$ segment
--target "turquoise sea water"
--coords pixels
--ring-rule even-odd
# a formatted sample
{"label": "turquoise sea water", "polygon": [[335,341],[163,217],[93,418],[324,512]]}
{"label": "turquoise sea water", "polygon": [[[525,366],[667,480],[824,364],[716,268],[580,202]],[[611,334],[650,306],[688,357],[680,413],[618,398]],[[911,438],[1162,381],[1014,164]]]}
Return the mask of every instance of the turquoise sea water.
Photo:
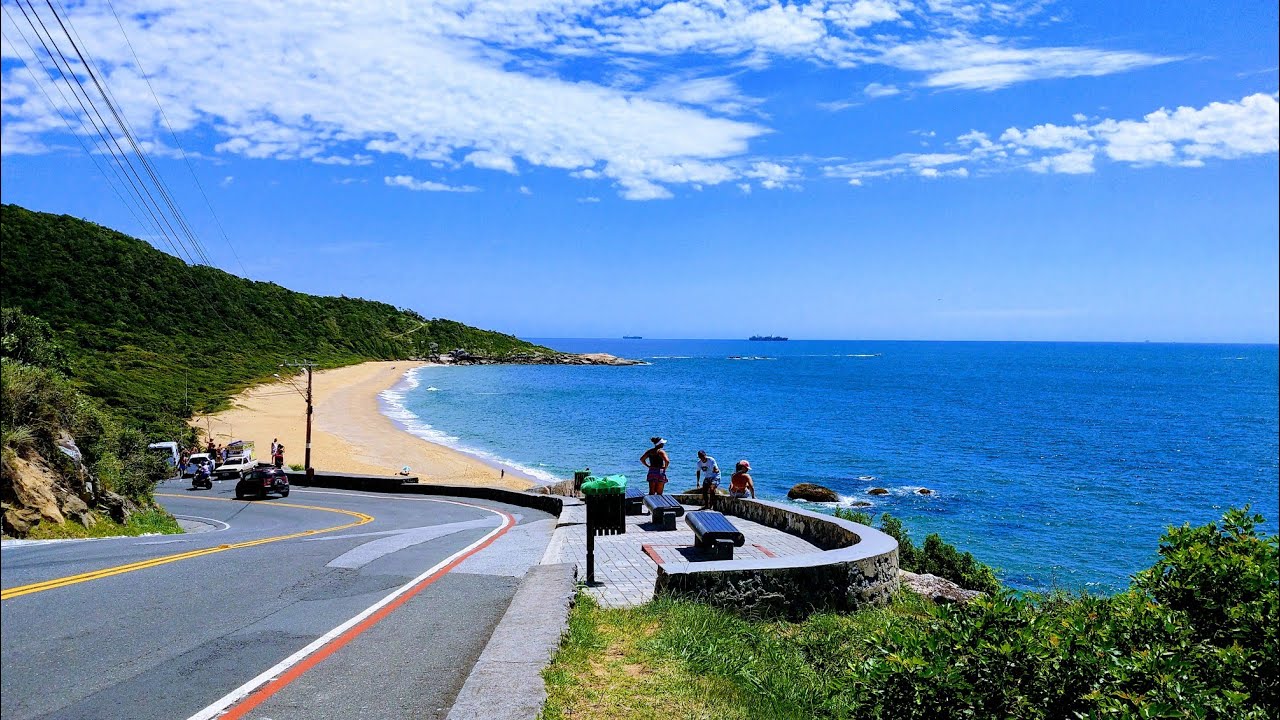
{"label": "turquoise sea water", "polygon": [[[801,481],[828,485],[850,501],[871,501],[870,511],[901,516],[918,541],[933,531],[999,569],[1007,584],[1026,589],[1070,588],[1109,592],[1125,587],[1129,575],[1154,561],[1159,536],[1167,525],[1213,521],[1227,508],[1250,503],[1267,517],[1267,531],[1275,533],[1279,491],[1278,355],[1276,346],[1129,344],[772,341],[540,340],[543,344],[571,352],[609,352],[650,362],[638,367],[511,366],[423,368],[384,396],[387,412],[413,432],[550,480],[584,467],[644,480],[638,459],[653,434],[665,436],[673,460],[671,490],[693,486],[695,452],[704,448],[726,468],[747,457],[761,497],[783,501],[788,488]],[[889,488],[889,496],[867,496],[871,487]]]}

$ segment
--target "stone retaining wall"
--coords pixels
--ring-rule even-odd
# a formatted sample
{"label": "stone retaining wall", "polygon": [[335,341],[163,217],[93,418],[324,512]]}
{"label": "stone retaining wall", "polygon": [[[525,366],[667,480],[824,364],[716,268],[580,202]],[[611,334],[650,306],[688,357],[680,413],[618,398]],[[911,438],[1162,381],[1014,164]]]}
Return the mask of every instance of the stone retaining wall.
{"label": "stone retaining wall", "polygon": [[766,501],[719,498],[716,507],[727,515],[740,517],[794,534],[824,550],[813,554],[757,560],[737,560],[700,563],[678,571],[669,571],[659,565],[654,594],[688,598],[751,616],[801,618],[818,611],[850,611],[866,605],[886,603],[898,588],[898,547],[895,539],[873,528],[791,506]]}

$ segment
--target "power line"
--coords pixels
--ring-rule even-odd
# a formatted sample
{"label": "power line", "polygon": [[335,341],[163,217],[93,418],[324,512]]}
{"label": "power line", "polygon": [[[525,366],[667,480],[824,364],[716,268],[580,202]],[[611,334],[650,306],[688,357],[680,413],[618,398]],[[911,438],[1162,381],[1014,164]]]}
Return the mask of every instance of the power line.
{"label": "power line", "polygon": [[[140,203],[151,217],[161,235],[176,255],[194,264],[189,251],[184,252],[185,246],[177,236],[146,184],[129,159],[87,91],[30,0],[27,0],[27,8],[19,0],[18,7],[47,55],[53,63],[63,81],[72,92],[86,117],[94,127],[106,148],[130,184]],[[169,225],[169,232],[165,232],[165,225]],[[40,28],[35,27],[38,21]]]}
{"label": "power line", "polygon": [[176,135],[153,86],[149,74],[145,71],[133,45],[117,13],[111,0],[106,1],[117,23],[135,61],[135,64],[146,83],[156,104],[166,128],[186,165],[224,241],[230,250],[243,275],[247,277],[248,273],[240,259],[208,197],[185,151]]}
{"label": "power line", "polygon": [[188,225],[183,214],[174,202],[164,182],[157,174],[154,168],[140,147],[130,128],[107,89],[105,89],[94,68],[72,36],[62,18],[52,4],[51,0],[46,0],[46,4],[96,87],[136,155],[171,212],[186,235],[196,255],[207,265],[212,264],[199,241]]}
{"label": "power line", "polygon": [[[126,198],[97,157],[89,148],[81,134],[76,132],[65,112],[53,101],[45,87],[29,64],[24,61],[23,65],[35,86],[41,93],[50,107],[63,121],[71,135],[75,138],[102,176],[107,185],[134,217],[140,226],[149,233],[154,232],[154,227],[148,228],[146,223],[139,214],[140,210],[134,200]],[[5,5],[4,11],[30,51],[33,58],[40,57]],[[71,105],[60,84],[54,84],[67,107]],[[4,39],[18,56],[22,55],[8,35],[4,34]],[[124,181],[117,166],[107,164],[118,181]],[[89,134],[84,126],[84,120],[77,116],[81,130],[85,136]]]}

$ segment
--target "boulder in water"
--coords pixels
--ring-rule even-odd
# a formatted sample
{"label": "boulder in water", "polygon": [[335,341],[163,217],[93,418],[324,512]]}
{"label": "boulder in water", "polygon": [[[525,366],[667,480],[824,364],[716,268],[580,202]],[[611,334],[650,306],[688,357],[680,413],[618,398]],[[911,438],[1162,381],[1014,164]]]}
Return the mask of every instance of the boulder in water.
{"label": "boulder in water", "polygon": [[926,488],[921,488],[916,492],[921,495],[929,495],[933,494],[933,490]]}
{"label": "boulder in water", "polygon": [[884,488],[877,487],[869,490],[868,494],[877,496],[890,494],[888,490]]}
{"label": "boulder in water", "polygon": [[799,483],[791,488],[788,492],[788,498],[795,500],[803,500],[815,502],[837,502],[839,498],[838,494],[834,491],[826,487],[810,483]]}

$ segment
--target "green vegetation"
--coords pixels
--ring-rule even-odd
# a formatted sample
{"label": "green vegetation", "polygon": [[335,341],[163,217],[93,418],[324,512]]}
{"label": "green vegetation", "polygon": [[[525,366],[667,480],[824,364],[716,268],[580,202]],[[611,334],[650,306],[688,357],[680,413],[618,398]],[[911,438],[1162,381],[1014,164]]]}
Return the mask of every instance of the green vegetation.
{"label": "green vegetation", "polygon": [[12,205],[0,207],[0,306],[18,308],[48,324],[65,350],[70,375],[80,387],[150,435],[174,439],[191,414],[220,408],[231,394],[276,372],[280,363],[308,359],[328,368],[373,359],[402,359],[462,348],[475,355],[502,357],[517,353],[553,353],[509,335],[479,330],[451,320],[432,319],[382,303],[344,297],[319,297],[291,291],[273,283],[248,281],[211,267],[189,265],[134,238],[77,218],[34,212]]}
{"label": "green vegetation", "polygon": [[660,601],[632,610],[604,610],[588,595],[581,593],[571,614],[567,636],[552,665],[545,672],[549,695],[541,717],[547,720],[613,720],[621,718],[702,718],[720,720],[743,720],[753,716],[746,710],[751,697],[726,676],[701,674],[687,664],[663,657],[654,638],[663,636],[664,624],[685,619],[687,612],[697,612],[702,606]]}
{"label": "green vegetation", "polygon": [[550,698],[543,718],[649,718],[655,715],[649,694],[664,692],[676,698],[676,716],[747,718],[1204,718],[1269,719],[1280,704],[1278,538],[1261,536],[1256,529],[1262,518],[1245,510],[1228,511],[1220,523],[1171,529],[1162,540],[1158,563],[1136,576],[1129,590],[1110,598],[1081,595],[1022,596],[1003,590],[964,606],[940,606],[903,591],[889,606],[847,614],[818,614],[800,623],[752,621],[696,603],[661,600],[633,610],[601,610],[585,597],[572,612],[566,642],[545,674]]}
{"label": "green vegetation", "polygon": [[74,479],[67,483],[72,489],[81,485],[77,463],[57,447],[69,436],[81,454],[81,466],[100,483],[101,489],[117,493],[142,505],[151,505],[154,485],[166,475],[166,467],[156,455],[147,451],[147,439],[140,431],[124,426],[95,401],[78,391],[69,379],[55,369],[26,364],[5,356],[0,361],[0,395],[3,405],[3,421],[0,425],[0,435],[4,464],[4,500],[10,503],[15,457],[29,460],[38,457],[64,477]]}
{"label": "green vegetation", "polygon": [[135,536],[147,534],[179,534],[183,531],[173,516],[158,508],[153,508],[148,510],[132,514],[124,524],[105,518],[99,520],[88,528],[74,521],[69,521],[59,524],[41,523],[35,526],[27,535],[27,539],[46,539],[89,538],[123,536]]}
{"label": "green vegetation", "polygon": [[[899,544],[899,567],[909,572],[932,574],[952,581],[965,588],[990,593],[998,592],[1001,587],[994,569],[980,562],[970,553],[960,551],[935,533],[927,536],[923,545],[917,549],[900,520],[885,512],[881,517],[879,529],[896,539]],[[836,517],[874,527],[872,516],[864,512],[838,508],[833,512]]]}

